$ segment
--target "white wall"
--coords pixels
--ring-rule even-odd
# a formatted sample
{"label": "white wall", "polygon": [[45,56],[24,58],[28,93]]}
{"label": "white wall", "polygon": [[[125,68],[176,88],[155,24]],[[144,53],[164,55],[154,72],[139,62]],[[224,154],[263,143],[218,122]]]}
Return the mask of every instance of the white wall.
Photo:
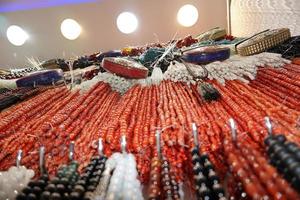
{"label": "white wall", "polygon": [[[65,56],[67,58],[73,55],[78,55],[89,54],[100,50],[102,51],[120,48],[129,45],[134,45],[143,44],[156,41],[155,33],[161,41],[167,41],[177,32],[180,37],[189,34],[197,34],[210,28],[218,26],[226,28],[226,0],[102,0],[102,2],[73,5],[26,11],[22,11],[10,13],[0,13],[0,68],[21,67],[25,65],[26,57],[34,56],[42,60]],[[181,27],[176,20],[177,10],[186,3],[190,3],[196,6],[199,12],[199,20],[195,26],[188,28]],[[118,15],[123,11],[130,11],[135,13],[139,20],[139,27],[137,31],[130,35],[126,35],[119,32],[115,22]],[[83,31],[81,36],[76,41],[68,41],[60,34],[60,24],[64,18],[72,18],[76,20],[81,24]],[[8,26],[13,24],[19,25],[30,34],[30,40],[20,47],[16,47],[10,44],[6,38],[6,30]]]}
{"label": "white wall", "polygon": [[236,36],[244,37],[253,35],[255,33],[268,29],[282,28],[286,27],[291,30],[292,35],[300,35],[300,0],[231,0],[231,18],[232,34]]}

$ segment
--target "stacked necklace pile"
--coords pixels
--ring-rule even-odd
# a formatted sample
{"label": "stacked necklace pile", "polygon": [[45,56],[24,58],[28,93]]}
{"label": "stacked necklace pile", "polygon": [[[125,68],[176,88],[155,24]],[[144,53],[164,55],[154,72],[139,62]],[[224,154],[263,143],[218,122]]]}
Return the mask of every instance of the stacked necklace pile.
{"label": "stacked necklace pile", "polygon": [[[262,53],[247,57],[233,56],[224,61],[229,55],[228,49],[219,49],[223,56],[217,61],[209,63],[202,60],[214,47],[205,52],[197,44],[191,47],[192,40],[178,42],[172,41],[166,46],[143,48],[138,49],[130,48],[115,52],[108,52],[95,56],[90,63],[90,58],[80,58],[75,65],[106,64],[99,74],[92,79],[84,82],[52,87],[0,113],[0,159],[0,198],[24,200],[140,200],[144,199],[157,200],[163,199],[172,200],[197,199],[201,200],[250,199],[261,200],[278,199],[299,200],[299,190],[300,100],[300,74],[299,65],[292,64],[278,54],[270,53]],[[38,76],[19,78],[22,83],[36,86]],[[17,167],[13,167],[18,149],[23,150],[22,164],[30,169],[21,166],[19,152]],[[132,62],[145,63],[146,69],[136,63],[131,66]],[[210,54],[209,59],[218,57],[218,54]],[[46,82],[54,81],[49,75]],[[110,72],[103,72],[104,68]]]}

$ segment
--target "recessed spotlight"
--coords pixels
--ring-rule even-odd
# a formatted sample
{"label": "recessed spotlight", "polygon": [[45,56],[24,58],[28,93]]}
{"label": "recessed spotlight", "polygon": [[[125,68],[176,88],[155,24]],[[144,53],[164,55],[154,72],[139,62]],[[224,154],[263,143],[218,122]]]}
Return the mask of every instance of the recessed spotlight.
{"label": "recessed spotlight", "polygon": [[120,14],[117,19],[117,26],[119,30],[123,33],[128,34],[132,33],[137,29],[138,25],[138,21],[136,17],[133,13],[128,12],[124,12]]}
{"label": "recessed spotlight", "polygon": [[197,21],[198,19],[198,11],[196,7],[192,5],[188,4],[183,6],[179,9],[179,10],[177,14],[177,19],[178,21],[182,26],[189,27],[193,26]]}
{"label": "recessed spotlight", "polygon": [[75,20],[71,19],[65,19],[61,24],[61,33],[62,33],[64,37],[70,40],[74,40],[78,38],[81,33],[81,26]]}
{"label": "recessed spotlight", "polygon": [[27,33],[20,27],[15,25],[11,25],[7,30],[7,37],[10,43],[11,43],[16,46],[22,46],[26,41],[29,37]]}

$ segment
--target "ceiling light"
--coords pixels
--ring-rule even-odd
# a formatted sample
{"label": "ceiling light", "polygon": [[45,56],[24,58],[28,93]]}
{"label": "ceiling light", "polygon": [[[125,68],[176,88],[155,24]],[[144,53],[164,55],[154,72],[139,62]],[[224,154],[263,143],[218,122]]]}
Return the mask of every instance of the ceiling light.
{"label": "ceiling light", "polygon": [[66,38],[70,40],[74,40],[78,38],[81,33],[81,27],[75,20],[71,19],[66,19],[62,22],[61,27],[61,32],[65,38]]}
{"label": "ceiling light", "polygon": [[117,26],[119,30],[123,33],[128,34],[132,33],[137,29],[138,25],[138,21],[136,17],[133,13],[128,12],[124,12],[120,14],[117,19]]}
{"label": "ceiling light", "polygon": [[179,23],[183,26],[188,27],[192,26],[197,22],[198,18],[198,11],[196,7],[192,5],[188,4],[183,6],[179,9],[179,10],[177,14],[177,19]]}
{"label": "ceiling light", "polygon": [[7,30],[7,37],[10,43],[11,43],[16,46],[22,46],[26,41],[29,37],[27,33],[20,27],[15,25],[11,25]]}

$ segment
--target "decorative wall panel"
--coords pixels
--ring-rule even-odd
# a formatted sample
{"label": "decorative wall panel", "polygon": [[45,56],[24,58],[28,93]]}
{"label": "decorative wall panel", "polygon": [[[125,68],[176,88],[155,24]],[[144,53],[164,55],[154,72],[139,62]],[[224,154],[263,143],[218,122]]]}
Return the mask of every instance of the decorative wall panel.
{"label": "decorative wall panel", "polygon": [[231,0],[231,22],[232,34],[236,36],[249,36],[255,33],[266,29],[273,28],[279,28],[286,27],[291,29],[292,35],[300,35],[300,0]]}

